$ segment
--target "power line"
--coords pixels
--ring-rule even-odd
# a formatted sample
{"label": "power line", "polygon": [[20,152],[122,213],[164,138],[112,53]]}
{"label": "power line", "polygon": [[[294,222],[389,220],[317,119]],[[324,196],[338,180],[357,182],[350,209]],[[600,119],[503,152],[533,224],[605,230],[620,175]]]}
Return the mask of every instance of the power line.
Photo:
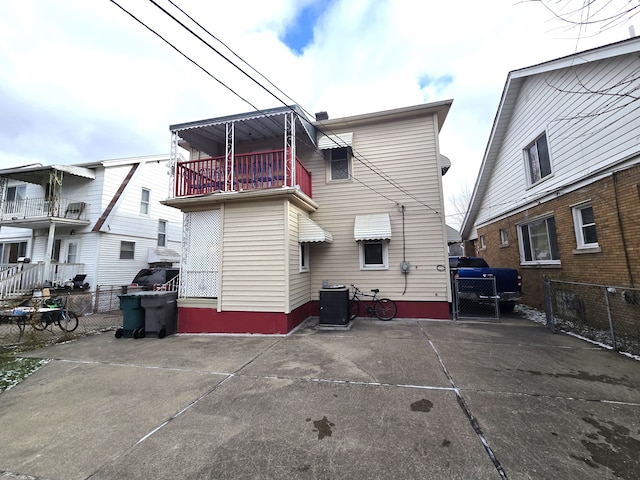
{"label": "power line", "polygon": [[[300,115],[293,107],[285,102],[199,35],[154,0],[148,0],[154,5],[173,20],[233,66],[257,85],[298,116]],[[212,74],[190,57],[184,53],[161,35],[119,4],[114,0],[109,0],[139,23],[158,37],[181,55],[223,86],[240,99],[249,105],[257,112],[262,111]],[[374,173],[399,191],[439,215],[441,213],[418,198],[356,150],[351,147],[354,158]],[[226,47],[229,51],[263,78],[287,98],[297,105],[300,105],[290,97],[227,46],[171,0],[167,0],[170,3],[206,33]],[[351,178],[386,199],[394,203],[398,203],[350,174]],[[313,145],[303,142],[312,149],[318,149]],[[333,138],[329,137],[337,146],[342,147]],[[300,107],[303,111],[312,116],[304,107]],[[320,128],[321,132],[326,134],[326,130]]]}

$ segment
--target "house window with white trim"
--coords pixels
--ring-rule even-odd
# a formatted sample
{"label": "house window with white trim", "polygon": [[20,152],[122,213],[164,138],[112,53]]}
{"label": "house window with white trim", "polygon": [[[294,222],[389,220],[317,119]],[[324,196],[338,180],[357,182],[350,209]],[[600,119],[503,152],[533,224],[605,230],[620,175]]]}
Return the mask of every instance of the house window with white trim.
{"label": "house window with white trim", "polygon": [[142,188],[141,194],[140,209],[140,213],[144,215],[148,215],[149,214],[150,206],[150,190],[145,188]]}
{"label": "house window with white trim", "polygon": [[78,246],[79,246],[78,242],[73,241],[75,242],[69,242],[67,246],[67,263],[78,263]]}
{"label": "house window with white trim", "polygon": [[299,272],[310,272],[309,261],[309,243],[299,243]]}
{"label": "house window with white trim", "polygon": [[336,148],[328,150],[330,169],[330,181],[341,180],[349,180],[351,177],[351,158],[348,147],[343,147],[341,148]]}
{"label": "house window with white trim", "polygon": [[508,238],[508,231],[505,229],[500,229],[499,234],[500,232],[500,246],[507,246],[509,245]]}
{"label": "house window with white trim", "polygon": [[360,258],[360,270],[388,270],[388,240],[368,240],[359,242]]}
{"label": "house window with white trim", "polygon": [[160,247],[166,247],[167,224],[168,222],[164,220],[159,220],[158,225],[157,246]]}
{"label": "house window with white trim", "polygon": [[525,159],[526,157],[528,167],[529,183],[534,184],[540,181],[552,173],[549,151],[546,134],[543,134],[525,149]]}
{"label": "house window with white trim", "polygon": [[560,256],[557,239],[555,221],[553,216],[546,217],[537,219],[527,223],[519,225],[519,231],[521,250],[521,262],[535,264],[560,264]]}
{"label": "house window with white trim", "polygon": [[121,241],[120,254],[120,259],[134,259],[135,247],[135,242],[123,241]]}
{"label": "house window with white trim", "polygon": [[577,246],[578,249],[591,248],[596,248],[599,246],[597,236],[595,218],[592,205],[589,203],[584,203],[572,208],[573,214]]}
{"label": "house window with white trim", "polygon": [[480,250],[485,250],[486,248],[486,242],[485,235],[480,235],[479,238],[479,246]]}

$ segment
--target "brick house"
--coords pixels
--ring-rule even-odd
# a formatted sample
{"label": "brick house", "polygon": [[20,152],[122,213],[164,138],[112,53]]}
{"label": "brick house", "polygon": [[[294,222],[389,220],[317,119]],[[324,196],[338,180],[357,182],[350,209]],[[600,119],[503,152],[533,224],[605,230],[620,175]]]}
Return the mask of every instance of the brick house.
{"label": "brick house", "polygon": [[483,256],[490,265],[520,269],[523,280],[523,303],[539,308],[543,307],[542,281],[543,277],[558,280],[637,287],[640,280],[640,250],[636,240],[640,231],[640,157],[638,93],[640,86],[640,37],[630,39],[510,72],[507,79],[469,207],[461,230],[466,254]]}

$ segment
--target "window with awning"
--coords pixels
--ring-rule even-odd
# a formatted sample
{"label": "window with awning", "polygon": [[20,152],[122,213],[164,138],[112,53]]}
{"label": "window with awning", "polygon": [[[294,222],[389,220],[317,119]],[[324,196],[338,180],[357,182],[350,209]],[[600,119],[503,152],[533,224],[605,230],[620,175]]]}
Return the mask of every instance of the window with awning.
{"label": "window with awning", "polygon": [[324,242],[332,242],[333,238],[331,233],[327,231],[320,225],[304,215],[298,215],[298,242],[301,243]]}
{"label": "window with awning", "polygon": [[381,214],[359,215],[355,217],[354,230],[354,238],[356,241],[377,240],[389,240],[392,236],[391,231],[390,218],[388,213]]}

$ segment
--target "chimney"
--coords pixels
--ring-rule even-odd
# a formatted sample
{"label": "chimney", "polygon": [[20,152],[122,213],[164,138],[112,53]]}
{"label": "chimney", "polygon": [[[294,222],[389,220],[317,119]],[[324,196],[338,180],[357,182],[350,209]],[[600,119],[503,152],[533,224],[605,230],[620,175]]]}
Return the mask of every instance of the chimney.
{"label": "chimney", "polygon": [[316,121],[319,121],[328,120],[328,113],[325,111],[320,111],[322,112],[317,112],[315,115]]}

